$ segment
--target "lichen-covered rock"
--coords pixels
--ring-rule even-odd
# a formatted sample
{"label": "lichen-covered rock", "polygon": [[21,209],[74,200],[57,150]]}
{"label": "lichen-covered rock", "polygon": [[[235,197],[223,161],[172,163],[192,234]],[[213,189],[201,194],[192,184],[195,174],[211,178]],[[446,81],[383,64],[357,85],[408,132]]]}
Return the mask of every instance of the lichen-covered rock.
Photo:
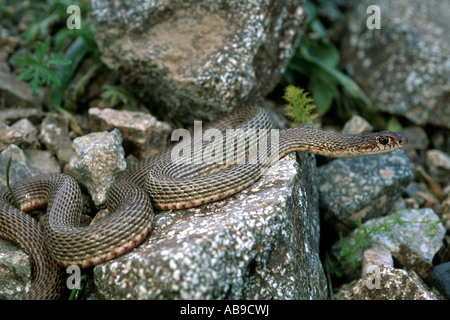
{"label": "lichen-covered rock", "polygon": [[[342,58],[347,71],[360,85],[379,110],[403,116],[420,125],[431,124],[450,128],[450,43],[447,38],[450,31],[450,7],[447,1],[433,0],[428,1],[412,0],[386,0],[374,2],[370,0],[352,1],[348,22],[348,32],[342,43]],[[380,8],[381,29],[369,29],[365,22],[371,16],[365,12],[369,6],[375,4]]]}
{"label": "lichen-covered rock", "polygon": [[181,122],[190,123],[194,120],[212,120],[224,113],[239,106],[254,103],[273,89],[278,82],[298,44],[305,16],[305,12],[302,0],[288,1],[284,0],[224,1],[151,1],[147,0],[115,1],[91,1],[97,29],[97,42],[102,53],[102,59],[111,68],[120,72],[121,78],[133,84],[135,91],[144,96],[155,96],[166,104],[171,115]]}
{"label": "lichen-covered rock", "polygon": [[27,291],[28,291],[31,286],[31,270],[32,270],[30,257],[17,245],[9,241],[0,238],[0,298],[1,300],[8,299],[13,299],[17,298]]}

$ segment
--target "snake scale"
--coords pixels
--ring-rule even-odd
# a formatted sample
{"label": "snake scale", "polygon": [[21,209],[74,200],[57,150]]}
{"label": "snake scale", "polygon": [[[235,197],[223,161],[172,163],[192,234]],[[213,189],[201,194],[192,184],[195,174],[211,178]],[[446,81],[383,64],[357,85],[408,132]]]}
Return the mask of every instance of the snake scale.
{"label": "snake scale", "polygon": [[[300,151],[334,157],[357,157],[393,151],[405,145],[407,141],[403,136],[390,132],[351,134],[342,134],[302,127],[281,130],[274,136],[270,117],[263,108],[252,106],[239,109],[206,127],[204,132],[215,128],[224,134],[230,128],[251,132],[245,139],[212,139],[208,142],[200,139],[201,149],[195,148],[198,139],[182,141],[166,151],[143,161],[127,170],[115,180],[108,193],[107,206],[112,215],[98,223],[85,227],[79,227],[82,205],[80,188],[74,179],[64,174],[46,174],[16,182],[11,186],[21,209],[15,209],[12,197],[7,187],[0,189],[0,237],[16,242],[31,256],[33,263],[33,280],[31,288],[22,298],[29,299],[54,299],[60,296],[62,288],[62,277],[61,266],[76,265],[80,267],[92,266],[112,259],[132,249],[141,243],[150,232],[154,213],[153,208],[162,210],[187,208],[222,199],[238,192],[258,180],[268,167],[280,158],[293,151]],[[174,161],[174,151],[177,146],[185,147],[184,155],[196,157],[208,150],[217,157],[215,162]],[[47,213],[40,223],[25,213],[35,209],[47,207]],[[225,151],[219,152],[220,148],[234,151],[226,154],[232,161],[219,161],[225,159]],[[265,144],[261,143],[261,132],[266,134]],[[244,147],[245,152],[237,152],[239,146]],[[248,152],[254,146],[258,152]],[[217,142],[213,146],[218,149],[211,148],[212,141]],[[266,157],[261,156],[267,151]]]}

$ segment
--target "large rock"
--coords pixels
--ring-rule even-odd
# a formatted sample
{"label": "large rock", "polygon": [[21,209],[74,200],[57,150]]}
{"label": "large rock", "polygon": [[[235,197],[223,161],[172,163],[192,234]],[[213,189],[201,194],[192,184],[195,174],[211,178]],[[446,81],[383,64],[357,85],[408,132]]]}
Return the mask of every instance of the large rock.
{"label": "large rock", "polygon": [[[427,1],[413,0],[382,0],[375,3],[370,0],[350,1],[353,5],[349,15],[348,28],[348,33],[342,43],[342,58],[348,72],[359,84],[379,110],[404,116],[418,125],[431,124],[450,128],[450,42],[448,38],[450,31],[450,5],[448,1],[434,0]],[[381,29],[369,29],[365,22],[371,16],[365,12],[369,6],[375,4],[380,7]]]}
{"label": "large rock", "polygon": [[109,299],[323,299],[327,297],[326,280],[319,257],[319,220],[317,190],[312,180],[315,170],[311,155],[302,155],[300,168],[293,159],[283,159],[277,169],[273,168],[254,185],[230,198],[189,210],[161,212],[155,216],[154,227],[148,239],[132,252],[110,262],[94,267],[94,278],[98,291],[99,297]]}
{"label": "large rock", "polygon": [[90,1],[97,26],[97,42],[102,53],[102,59],[111,68],[120,72],[123,79],[134,84],[135,91],[147,97],[152,95],[163,101],[167,105],[169,112],[181,122],[190,123],[194,120],[210,120],[238,106],[252,104],[271,91],[278,82],[299,41],[305,14],[302,0],[288,1],[284,0],[226,1],[150,1],[146,0],[120,1]]}

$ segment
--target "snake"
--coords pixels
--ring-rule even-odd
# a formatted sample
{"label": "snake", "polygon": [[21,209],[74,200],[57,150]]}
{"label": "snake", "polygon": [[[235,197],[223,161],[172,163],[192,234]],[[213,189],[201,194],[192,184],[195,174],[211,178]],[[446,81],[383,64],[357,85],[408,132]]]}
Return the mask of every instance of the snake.
{"label": "snake", "polygon": [[[176,210],[189,208],[226,198],[246,188],[256,181],[276,162],[289,153],[298,151],[331,157],[359,157],[389,152],[400,148],[407,144],[407,139],[400,134],[386,131],[346,134],[300,126],[281,130],[274,129],[268,111],[258,106],[239,108],[202,129],[202,134],[192,139],[185,138],[161,153],[144,160],[133,166],[116,178],[109,190],[106,205],[111,215],[97,223],[80,227],[82,204],[81,190],[74,178],[63,173],[38,175],[11,184],[12,195],[8,187],[0,188],[0,237],[17,243],[33,260],[32,283],[30,289],[20,297],[26,299],[56,299],[61,297],[63,286],[62,267],[75,266],[84,268],[100,264],[120,256],[136,247],[150,234],[155,210]],[[46,213],[39,222],[26,213],[41,208],[46,208]],[[210,153],[209,161],[192,161],[205,154]],[[14,194],[18,208],[14,204],[14,198]]]}

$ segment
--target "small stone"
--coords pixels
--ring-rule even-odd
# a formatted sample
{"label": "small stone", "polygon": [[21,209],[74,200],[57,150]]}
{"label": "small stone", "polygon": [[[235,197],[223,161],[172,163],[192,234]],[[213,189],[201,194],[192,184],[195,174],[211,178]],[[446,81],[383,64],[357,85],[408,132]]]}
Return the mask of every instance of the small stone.
{"label": "small stone", "polygon": [[450,299],[450,262],[448,262],[435,266],[434,266],[428,274],[427,282],[432,286],[434,286],[445,298]]}
{"label": "small stone", "polygon": [[362,268],[362,276],[364,277],[367,273],[371,273],[371,268],[372,270],[375,265],[376,267],[383,266],[394,268],[394,265],[391,253],[385,249],[376,248],[372,248],[364,251],[363,255]]}
{"label": "small stone", "polygon": [[391,253],[394,258],[402,269],[410,270],[414,270],[421,278],[426,278],[429,271],[433,266],[432,264],[426,261],[418,254],[412,249],[408,245],[401,244],[392,248],[391,249]]}
{"label": "small stone", "polygon": [[344,126],[342,130],[342,133],[355,133],[370,132],[373,130],[373,126],[366,120],[362,117],[358,115],[353,115],[350,120],[347,121]]}
{"label": "small stone", "polygon": [[5,149],[9,145],[14,144],[20,147],[27,147],[31,146],[33,147],[37,147],[39,143],[36,134],[36,129],[27,119],[23,119],[12,126],[8,126],[5,124],[0,122],[0,151]]}
{"label": "small stone", "polygon": [[56,154],[59,160],[58,152],[63,145],[71,145],[72,141],[69,136],[69,120],[66,116],[58,114],[52,113],[48,113],[45,117],[41,125],[40,138],[42,142],[47,148],[49,150]]}
{"label": "small stone", "polygon": [[106,193],[110,186],[114,181],[115,176],[122,172],[126,169],[126,163],[124,157],[124,151],[122,147],[122,137],[119,130],[115,129],[110,132],[93,133],[74,139],[73,146],[75,151],[75,155],[70,161],[65,170],[68,174],[75,178],[78,182],[86,187],[96,206],[100,206],[104,204],[106,200]]}
{"label": "small stone", "polygon": [[127,153],[135,153],[139,159],[145,159],[164,150],[168,147],[171,130],[170,125],[164,122],[158,121],[150,114],[141,112],[123,111],[118,111],[110,109],[89,108],[89,114],[92,131],[109,131],[115,128],[119,130],[123,137],[123,147]]}
{"label": "small stone", "polygon": [[[12,144],[0,153],[0,169],[2,172],[6,172],[7,164],[10,157],[12,158],[9,176],[10,176],[10,184],[39,174],[39,172],[35,169],[30,166],[27,158],[23,150],[16,145]],[[0,174],[0,187],[6,186],[6,179],[4,174]]]}
{"label": "small stone", "polygon": [[334,298],[336,300],[438,300],[437,296],[432,292],[428,290],[424,284],[416,274],[412,271],[408,273],[407,271],[383,266],[378,268],[374,268],[372,272],[367,274],[359,280],[341,286]]}
{"label": "small stone", "polygon": [[426,162],[432,176],[439,181],[446,184],[450,183],[450,156],[442,151],[433,149],[426,152]]}

